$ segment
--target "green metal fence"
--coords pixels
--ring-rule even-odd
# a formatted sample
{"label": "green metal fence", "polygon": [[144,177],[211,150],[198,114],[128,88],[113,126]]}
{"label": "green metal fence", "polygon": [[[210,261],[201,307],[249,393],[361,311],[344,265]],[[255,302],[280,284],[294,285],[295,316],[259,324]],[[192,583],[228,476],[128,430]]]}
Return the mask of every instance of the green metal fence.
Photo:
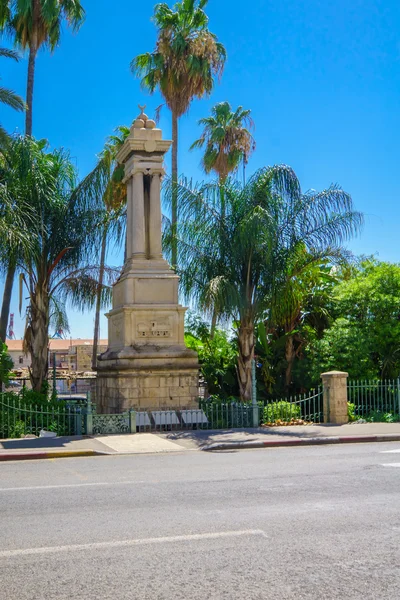
{"label": "green metal fence", "polygon": [[259,425],[261,412],[259,406],[240,402],[217,402],[200,399],[198,408],[171,408],[140,410],[134,411],[135,426],[137,432],[154,431],[173,431],[221,429],[247,428]]}
{"label": "green metal fence", "polygon": [[323,420],[323,394],[322,385],[317,388],[309,392],[275,400],[267,400],[262,402],[262,422],[266,424],[270,423],[274,424],[279,423],[290,423],[302,421],[306,422],[321,423]]}
{"label": "green metal fence", "polygon": [[28,434],[39,435],[42,429],[55,432],[59,435],[73,435],[80,434],[82,430],[82,417],[80,407],[69,406],[62,403],[58,406],[54,403],[50,402],[37,404],[33,403],[26,403],[21,395],[2,393],[0,395],[0,438],[4,438],[21,437]]}
{"label": "green metal fence", "polygon": [[400,379],[385,379],[381,380],[352,380],[348,381],[348,401],[350,404],[350,413],[356,418],[363,418],[376,421],[383,420],[400,420]]}

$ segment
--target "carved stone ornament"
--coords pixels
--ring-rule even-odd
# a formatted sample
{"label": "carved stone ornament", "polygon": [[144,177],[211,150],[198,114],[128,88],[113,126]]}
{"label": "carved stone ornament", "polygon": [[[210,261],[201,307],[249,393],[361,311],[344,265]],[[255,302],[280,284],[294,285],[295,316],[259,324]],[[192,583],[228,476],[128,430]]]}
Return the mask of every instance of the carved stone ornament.
{"label": "carved stone ornament", "polygon": [[169,319],[157,320],[159,321],[154,320],[145,322],[138,323],[137,327],[137,331],[138,337],[143,338],[164,338],[171,337],[171,327]]}

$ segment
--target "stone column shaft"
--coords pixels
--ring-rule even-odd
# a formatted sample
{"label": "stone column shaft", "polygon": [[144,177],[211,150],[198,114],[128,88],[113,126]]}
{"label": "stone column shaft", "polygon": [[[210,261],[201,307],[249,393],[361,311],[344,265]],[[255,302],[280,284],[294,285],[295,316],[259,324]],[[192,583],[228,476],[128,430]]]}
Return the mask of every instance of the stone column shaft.
{"label": "stone column shaft", "polygon": [[145,226],[144,203],[144,187],[143,172],[136,172],[132,178],[132,225],[131,229],[132,253],[133,258],[145,258]]}
{"label": "stone column shaft", "polygon": [[132,201],[132,178],[127,183],[127,216],[126,239],[126,260],[130,259],[132,255],[132,214],[133,210]]}
{"label": "stone column shaft", "polygon": [[162,258],[162,237],[161,233],[162,227],[162,219],[160,198],[161,190],[161,178],[159,173],[154,173],[151,178],[150,189],[150,209],[149,222],[150,254],[150,258],[155,259]]}

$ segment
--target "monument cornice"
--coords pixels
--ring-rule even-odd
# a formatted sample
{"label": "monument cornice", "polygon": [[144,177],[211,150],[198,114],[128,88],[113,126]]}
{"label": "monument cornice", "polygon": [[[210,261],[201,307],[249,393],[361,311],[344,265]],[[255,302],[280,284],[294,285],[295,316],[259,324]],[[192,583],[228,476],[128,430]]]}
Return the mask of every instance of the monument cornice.
{"label": "monument cornice", "polygon": [[[133,137],[128,137],[120,151],[118,153],[116,157],[117,163],[124,164],[136,152],[140,152],[146,154],[153,154],[155,151],[164,154],[168,151],[172,144],[172,141],[166,140],[142,139],[137,139]],[[150,152],[148,149],[151,147]]]}

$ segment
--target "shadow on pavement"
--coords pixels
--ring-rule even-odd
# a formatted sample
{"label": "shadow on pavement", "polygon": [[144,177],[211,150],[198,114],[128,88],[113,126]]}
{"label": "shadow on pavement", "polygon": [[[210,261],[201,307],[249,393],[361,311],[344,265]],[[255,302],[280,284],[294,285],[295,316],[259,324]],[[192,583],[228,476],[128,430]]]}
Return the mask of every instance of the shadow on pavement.
{"label": "shadow on pavement", "polygon": [[32,450],[44,448],[66,448],[71,442],[75,442],[87,439],[83,436],[63,436],[65,437],[51,438],[30,438],[26,439],[24,438],[0,441],[0,448],[7,450]]}
{"label": "shadow on pavement", "polygon": [[[259,439],[276,437],[295,438],[304,438],[330,436],[329,429],[333,425],[319,425],[317,428],[311,425],[298,427],[297,426],[287,427],[272,427],[245,429],[204,430],[177,431],[163,434],[167,439],[177,442],[190,442],[195,444],[200,447],[215,441],[225,442],[240,441],[248,441],[251,439]],[[322,427],[325,431],[321,432]]]}

